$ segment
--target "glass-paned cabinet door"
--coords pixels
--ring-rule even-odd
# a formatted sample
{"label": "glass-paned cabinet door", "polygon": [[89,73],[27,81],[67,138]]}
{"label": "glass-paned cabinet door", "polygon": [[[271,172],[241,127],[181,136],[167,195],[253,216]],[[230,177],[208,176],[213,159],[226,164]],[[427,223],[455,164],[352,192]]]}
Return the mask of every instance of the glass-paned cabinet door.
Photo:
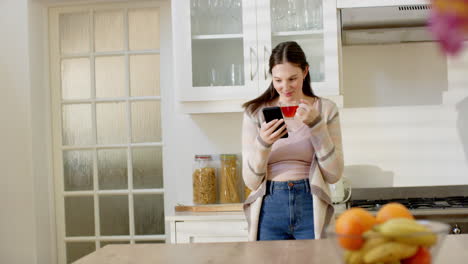
{"label": "glass-paned cabinet door", "polygon": [[[278,44],[285,41],[296,41],[302,48],[306,55],[310,67],[309,71],[314,91],[320,95],[326,95],[338,93],[338,49],[336,21],[336,3],[330,3],[335,1],[315,0],[258,0],[263,3],[258,6],[266,6],[267,8],[259,8],[259,19],[269,19],[269,22],[259,22],[259,28],[263,25],[269,28],[259,29],[259,48],[261,51],[260,57],[264,67],[261,70],[261,78],[264,82],[264,86],[270,84],[271,78],[268,74],[268,59],[271,54],[271,50]],[[333,87],[337,89],[334,91]]]}
{"label": "glass-paned cabinet door", "polygon": [[[186,101],[194,101],[215,100],[248,98],[257,93],[258,85],[257,71],[258,61],[256,39],[255,1],[239,0],[185,0],[176,2],[173,11],[181,20],[174,22],[176,64],[176,75],[181,74],[179,94],[179,99]],[[188,43],[190,43],[190,49],[184,51]],[[178,16],[179,11],[181,15],[185,13],[188,16]]]}

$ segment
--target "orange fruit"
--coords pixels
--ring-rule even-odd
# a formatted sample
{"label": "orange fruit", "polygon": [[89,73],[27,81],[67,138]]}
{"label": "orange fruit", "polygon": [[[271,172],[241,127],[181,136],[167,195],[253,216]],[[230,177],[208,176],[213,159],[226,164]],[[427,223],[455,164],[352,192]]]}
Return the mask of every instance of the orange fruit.
{"label": "orange fruit", "polygon": [[361,248],[364,242],[362,235],[364,231],[363,226],[359,222],[359,221],[354,218],[349,218],[345,220],[347,221],[342,221],[339,226],[340,227],[336,226],[338,237],[338,241],[341,247],[350,250],[357,250]]}
{"label": "orange fruit", "polygon": [[343,248],[351,250],[355,250],[359,249],[362,245],[364,241],[361,235],[366,231],[370,229],[376,224],[376,220],[374,216],[365,210],[361,208],[352,208],[342,213],[337,219],[335,227],[335,231],[339,237],[338,239],[340,244]]}
{"label": "orange fruit", "polygon": [[389,203],[387,204],[386,204],[380,208],[376,215],[376,219],[378,223],[382,223],[390,219],[395,218],[403,218],[414,219],[414,217],[408,209],[403,205],[399,203]]}
{"label": "orange fruit", "polygon": [[364,232],[368,230],[374,226],[377,223],[375,217],[370,213],[364,209],[356,207],[349,209],[344,212],[338,217],[336,226],[339,226],[340,222],[347,221],[346,219],[351,218],[352,218],[358,221],[360,225],[364,228]]}

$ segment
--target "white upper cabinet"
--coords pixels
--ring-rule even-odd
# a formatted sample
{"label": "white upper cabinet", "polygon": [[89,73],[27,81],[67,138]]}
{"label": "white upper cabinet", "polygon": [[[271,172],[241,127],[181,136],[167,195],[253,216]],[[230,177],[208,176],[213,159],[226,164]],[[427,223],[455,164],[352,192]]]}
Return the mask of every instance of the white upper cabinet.
{"label": "white upper cabinet", "polygon": [[313,89],[316,94],[322,96],[339,96],[338,35],[336,1],[324,0],[180,0],[172,2],[173,24],[174,79],[177,93],[176,97],[187,113],[241,111],[240,104],[261,94],[271,84],[271,77],[269,73],[269,57],[273,48],[280,42],[293,40],[299,43],[306,54],[309,63]]}

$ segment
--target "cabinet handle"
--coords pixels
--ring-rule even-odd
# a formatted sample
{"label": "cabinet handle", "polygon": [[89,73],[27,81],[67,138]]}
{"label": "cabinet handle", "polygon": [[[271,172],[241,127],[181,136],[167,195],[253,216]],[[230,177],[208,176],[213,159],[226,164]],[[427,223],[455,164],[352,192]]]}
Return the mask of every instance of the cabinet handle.
{"label": "cabinet handle", "polygon": [[264,46],[264,80],[267,80],[267,74],[268,70],[267,67],[269,66],[268,62],[268,58],[267,54],[270,53],[267,48],[268,47]]}
{"label": "cabinet handle", "polygon": [[[254,49],[251,46],[250,49],[250,59],[249,57],[250,61],[250,78],[252,82],[253,80],[256,75],[258,71],[258,70],[255,71],[255,73],[253,73],[253,69],[252,65],[253,67],[252,60],[252,54],[255,55],[255,59],[258,61],[258,58],[256,54]],[[258,62],[256,66],[255,68],[257,69],[258,68]]]}

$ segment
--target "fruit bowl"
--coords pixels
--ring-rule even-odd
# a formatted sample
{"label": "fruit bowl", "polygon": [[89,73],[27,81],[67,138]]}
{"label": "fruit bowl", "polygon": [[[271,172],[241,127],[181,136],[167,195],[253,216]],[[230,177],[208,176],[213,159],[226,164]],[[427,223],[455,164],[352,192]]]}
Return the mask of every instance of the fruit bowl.
{"label": "fruit bowl", "polygon": [[396,218],[380,223],[375,223],[372,227],[361,233],[358,231],[353,234],[348,233],[344,234],[337,232],[337,230],[346,230],[345,228],[337,229],[335,225],[330,225],[326,231],[327,237],[336,247],[343,264],[376,264],[380,263],[385,264],[428,264],[433,263],[440,247],[449,231],[449,225],[436,221],[418,220],[403,218]]}

